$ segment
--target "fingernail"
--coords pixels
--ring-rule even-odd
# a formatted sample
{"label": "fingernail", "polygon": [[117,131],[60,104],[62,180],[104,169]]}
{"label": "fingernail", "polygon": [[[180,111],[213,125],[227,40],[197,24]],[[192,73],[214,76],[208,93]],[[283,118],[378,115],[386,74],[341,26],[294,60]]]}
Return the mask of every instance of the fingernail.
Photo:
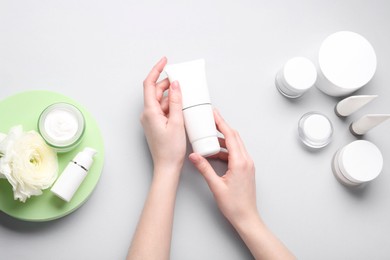
{"label": "fingernail", "polygon": [[167,59],[164,55],[158,62],[159,63],[160,63]]}
{"label": "fingernail", "polygon": [[198,159],[195,153],[191,153],[189,156],[190,161],[194,163],[196,163]]}
{"label": "fingernail", "polygon": [[174,91],[179,89],[179,83],[177,81],[173,81],[171,85],[172,90],[174,90]]}

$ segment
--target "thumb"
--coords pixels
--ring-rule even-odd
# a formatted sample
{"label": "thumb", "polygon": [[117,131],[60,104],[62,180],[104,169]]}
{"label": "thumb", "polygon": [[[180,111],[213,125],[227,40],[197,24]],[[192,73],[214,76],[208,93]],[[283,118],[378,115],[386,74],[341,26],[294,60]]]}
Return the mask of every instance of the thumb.
{"label": "thumb", "polygon": [[169,121],[180,124],[183,124],[182,100],[182,96],[180,87],[178,82],[176,81],[175,81],[171,83],[170,90],[168,95],[169,109]]}
{"label": "thumb", "polygon": [[207,160],[203,157],[198,154],[194,153],[193,153],[189,155],[189,160],[193,163],[198,170],[203,176],[207,183],[211,191],[214,193],[215,190],[218,189],[219,185],[221,184],[221,180]]}

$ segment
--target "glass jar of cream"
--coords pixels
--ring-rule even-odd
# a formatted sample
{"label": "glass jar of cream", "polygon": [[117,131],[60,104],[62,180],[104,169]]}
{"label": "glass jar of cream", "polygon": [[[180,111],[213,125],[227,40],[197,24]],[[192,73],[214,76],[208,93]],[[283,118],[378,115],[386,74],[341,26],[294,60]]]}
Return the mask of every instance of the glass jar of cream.
{"label": "glass jar of cream", "polygon": [[333,127],[331,121],[324,115],[320,113],[316,112],[308,112],[302,116],[298,123],[298,133],[301,140],[304,144],[310,148],[316,149],[324,147],[330,143],[332,139],[333,131]]}
{"label": "glass jar of cream", "polygon": [[82,141],[86,126],[84,117],[80,110],[73,105],[66,103],[54,103],[43,110],[38,121],[38,131],[46,142],[58,152],[68,152],[77,146]]}

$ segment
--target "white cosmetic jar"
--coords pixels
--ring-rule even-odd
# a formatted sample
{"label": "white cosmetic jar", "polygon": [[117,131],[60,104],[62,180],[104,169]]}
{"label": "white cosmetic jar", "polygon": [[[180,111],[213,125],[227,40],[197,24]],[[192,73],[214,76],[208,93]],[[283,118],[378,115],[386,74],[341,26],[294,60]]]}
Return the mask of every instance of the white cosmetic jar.
{"label": "white cosmetic jar", "polygon": [[282,69],[280,69],[276,76],[275,80],[275,84],[280,93],[285,96],[289,98],[297,98],[303,95],[307,91],[315,84],[317,77],[317,72],[314,64],[308,59],[304,57],[296,57],[287,61],[284,65]]}
{"label": "white cosmetic jar", "polygon": [[377,146],[370,142],[365,140],[358,140],[349,144],[338,150],[333,158],[332,165],[333,172],[336,178],[343,184],[349,186],[357,186],[371,181],[378,177],[383,167],[383,158],[382,154]]}
{"label": "white cosmetic jar", "polygon": [[76,107],[68,103],[54,103],[43,110],[38,121],[38,130],[41,135],[48,145],[54,148],[56,151],[61,153],[70,151],[80,143],[84,134],[86,126],[84,117],[81,111]]}
{"label": "white cosmetic jar", "polygon": [[318,58],[318,79],[316,85],[323,92],[331,96],[345,96],[357,90],[365,85],[371,80],[375,73],[377,64],[377,59],[374,49],[368,40],[362,36],[356,33],[348,31],[340,31],[329,36],[324,40],[320,48]]}
{"label": "white cosmetic jar", "polygon": [[298,123],[298,133],[301,140],[308,147],[316,149],[324,147],[330,143],[332,139],[333,131],[333,127],[331,121],[324,115],[320,113],[316,112],[310,112],[303,115],[300,119]]}

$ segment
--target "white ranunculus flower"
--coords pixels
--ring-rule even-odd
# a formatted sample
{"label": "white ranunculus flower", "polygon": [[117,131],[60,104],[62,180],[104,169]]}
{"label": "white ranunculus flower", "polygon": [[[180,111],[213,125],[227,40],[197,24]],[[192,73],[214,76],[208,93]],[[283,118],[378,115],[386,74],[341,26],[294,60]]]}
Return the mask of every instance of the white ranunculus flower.
{"label": "white ranunculus flower", "polygon": [[[5,134],[0,132],[0,143],[5,139],[7,135]],[[1,172],[0,170],[0,178],[5,178],[5,177]],[[2,155],[0,151],[0,163],[1,161]]]}
{"label": "white ranunculus flower", "polygon": [[0,175],[4,178],[9,178],[7,177],[11,175],[11,166],[12,150],[15,140],[16,140],[22,135],[23,131],[21,126],[17,126],[12,128],[11,129],[8,135],[2,137],[2,139],[0,143]]}
{"label": "white ranunculus flower", "polygon": [[42,190],[46,189],[52,185],[56,179],[58,174],[58,164],[56,152],[52,148],[48,146],[39,134],[35,131],[23,132],[22,127],[20,126],[11,128],[10,132],[0,143],[0,173],[5,176],[13,187],[14,199],[18,199],[24,203],[30,196],[42,194]]}

